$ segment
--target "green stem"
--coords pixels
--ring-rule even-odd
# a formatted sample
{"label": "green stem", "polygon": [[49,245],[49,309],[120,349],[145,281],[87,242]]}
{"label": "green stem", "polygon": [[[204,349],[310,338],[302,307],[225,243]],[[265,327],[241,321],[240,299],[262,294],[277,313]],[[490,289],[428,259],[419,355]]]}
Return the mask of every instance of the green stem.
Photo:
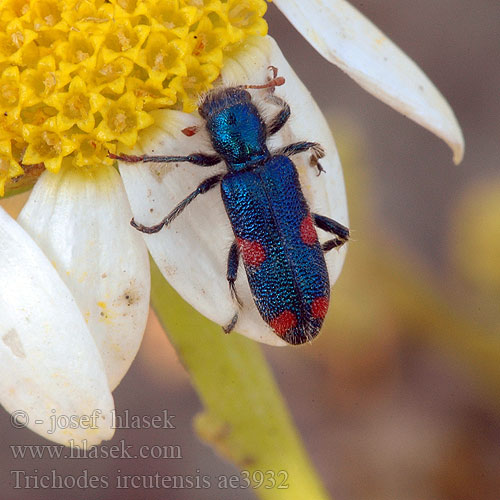
{"label": "green stem", "polygon": [[313,500],[328,499],[327,495],[307,456],[276,383],[258,344],[237,334],[224,335],[220,327],[204,318],[178,296],[162,277],[156,266],[152,263],[152,304],[191,377],[192,382],[204,406],[204,411],[195,418],[195,428],[200,437],[252,478],[259,481],[262,473],[263,482],[258,488],[258,482],[253,485],[255,493],[261,499]]}

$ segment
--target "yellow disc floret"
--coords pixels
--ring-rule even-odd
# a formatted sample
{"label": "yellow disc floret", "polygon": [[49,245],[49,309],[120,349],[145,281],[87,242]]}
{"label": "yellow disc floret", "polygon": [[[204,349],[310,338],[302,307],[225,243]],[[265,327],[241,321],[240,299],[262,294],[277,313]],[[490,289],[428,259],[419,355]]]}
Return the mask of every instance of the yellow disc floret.
{"label": "yellow disc floret", "polygon": [[266,34],[267,26],[262,17],[266,10],[265,0],[0,0],[0,195],[3,195],[5,184],[23,174],[23,166],[41,165],[54,172],[58,171],[63,161],[78,167],[96,167],[110,161],[107,156],[108,151],[115,152],[120,146],[133,147],[137,140],[138,132],[154,123],[149,111],[164,108],[174,108],[190,112],[195,109],[199,94],[209,89],[220,73],[226,55],[249,36]]}

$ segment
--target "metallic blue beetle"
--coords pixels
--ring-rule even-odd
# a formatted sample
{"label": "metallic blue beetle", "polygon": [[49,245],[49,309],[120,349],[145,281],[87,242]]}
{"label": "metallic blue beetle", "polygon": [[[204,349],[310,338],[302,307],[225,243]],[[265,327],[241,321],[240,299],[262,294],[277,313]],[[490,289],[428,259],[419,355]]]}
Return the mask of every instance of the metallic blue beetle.
{"label": "metallic blue beetle", "polygon": [[[264,85],[253,85],[216,89],[208,93],[199,108],[199,113],[204,119],[216,154],[193,154],[186,156],[153,156],[109,155],[114,158],[129,162],[189,162],[206,168],[224,161],[228,172],[207,178],[156,226],[146,226],[130,221],[134,227],[145,233],[156,233],[169,224],[198,196],[218,185],[235,237],[228,254],[227,277],[232,297],[239,302],[235,288],[240,255],[244,264],[255,303],[262,317],[280,337],[291,344],[301,344],[311,340],[318,334],[328,309],[330,290],[329,278],[323,253],[346,242],[349,237],[349,229],[329,218],[310,212],[302,192],[297,171],[289,156],[311,150],[311,164],[318,169],[318,176],[323,170],[318,161],[324,154],[320,144],[312,142],[297,142],[270,153],[266,143],[267,138],[281,129],[290,116],[290,108],[282,99],[274,95],[274,87],[284,84],[284,78],[276,76],[277,70],[273,68],[274,78]],[[267,100],[280,107],[280,111],[267,125],[250,98],[249,88],[269,88]],[[314,225],[333,234],[335,238],[320,245]],[[223,330],[228,333],[236,326],[238,313]],[[194,131],[186,129],[188,135]]]}

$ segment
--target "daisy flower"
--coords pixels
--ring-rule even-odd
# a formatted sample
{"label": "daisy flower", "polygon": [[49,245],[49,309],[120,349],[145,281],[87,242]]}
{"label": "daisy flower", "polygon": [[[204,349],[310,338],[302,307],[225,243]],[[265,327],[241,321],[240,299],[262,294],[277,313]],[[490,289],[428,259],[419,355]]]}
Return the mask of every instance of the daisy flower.
{"label": "daisy flower", "polygon": [[[0,210],[0,402],[20,422],[46,437],[60,443],[93,445],[112,437],[113,390],[125,375],[140,345],[148,312],[150,286],[148,249],[164,275],[181,295],[205,315],[222,326],[228,324],[236,308],[225,279],[227,254],[233,235],[216,191],[201,196],[172,227],[154,235],[142,235],[129,225],[132,216],[143,224],[155,224],[207,176],[206,170],[189,165],[119,164],[120,176],[107,152],[180,155],[209,149],[209,141],[202,127],[192,138],[182,134],[183,128],[203,125],[195,111],[199,96],[214,86],[266,82],[268,65],[276,66],[287,83],[276,92],[292,106],[290,124],[271,141],[274,148],[301,139],[319,141],[327,152],[322,164],[327,174],[317,177],[306,154],[294,158],[305,194],[313,210],[347,225],[347,207],[339,157],[324,117],[267,32],[264,0],[5,0],[0,7],[0,98],[2,105],[0,148],[0,195],[34,173],[40,176],[17,222]],[[422,72],[391,42],[345,1],[276,1],[276,4],[325,57],[340,66],[365,88],[449,142],[457,162],[463,153],[463,138],[450,107]],[[243,303],[236,331],[260,341],[274,345],[284,344],[259,317],[245,278],[241,272],[236,289]],[[332,285],[341,271],[345,247],[326,255]],[[274,110],[262,110],[269,117]]]}

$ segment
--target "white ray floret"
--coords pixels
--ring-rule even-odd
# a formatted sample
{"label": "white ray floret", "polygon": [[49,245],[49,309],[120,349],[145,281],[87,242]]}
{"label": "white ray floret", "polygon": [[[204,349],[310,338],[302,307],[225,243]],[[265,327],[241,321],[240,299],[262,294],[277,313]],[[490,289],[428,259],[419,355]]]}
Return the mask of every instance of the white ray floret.
{"label": "white ray floret", "polygon": [[114,390],[129,368],[140,346],[149,310],[150,281],[149,260],[143,239],[129,224],[132,214],[120,177],[114,168],[103,166],[91,172],[72,168],[64,169],[57,174],[46,171],[38,181],[18,220],[48,257],[73,295],[101,353],[108,378],[110,390]]}
{"label": "white ray floret", "polygon": [[[15,417],[34,431],[48,439],[67,445],[72,441],[80,447],[85,440],[89,447],[113,436],[111,412],[114,406],[100,354],[83,318],[70,292],[44,254],[24,230],[0,207],[0,319],[0,392],[2,405]],[[66,428],[65,418],[82,419],[80,423],[72,428]],[[62,417],[61,425],[53,425],[55,417]],[[96,415],[95,421],[89,420],[92,415]]]}
{"label": "white ray floret", "polygon": [[370,21],[345,0],[274,0],[277,6],[311,45],[329,61],[338,66],[366,90],[387,104],[429,130],[444,140],[452,149],[455,163],[459,163],[463,158],[464,150],[464,141],[462,133],[452,109],[442,95],[418,66]]}

